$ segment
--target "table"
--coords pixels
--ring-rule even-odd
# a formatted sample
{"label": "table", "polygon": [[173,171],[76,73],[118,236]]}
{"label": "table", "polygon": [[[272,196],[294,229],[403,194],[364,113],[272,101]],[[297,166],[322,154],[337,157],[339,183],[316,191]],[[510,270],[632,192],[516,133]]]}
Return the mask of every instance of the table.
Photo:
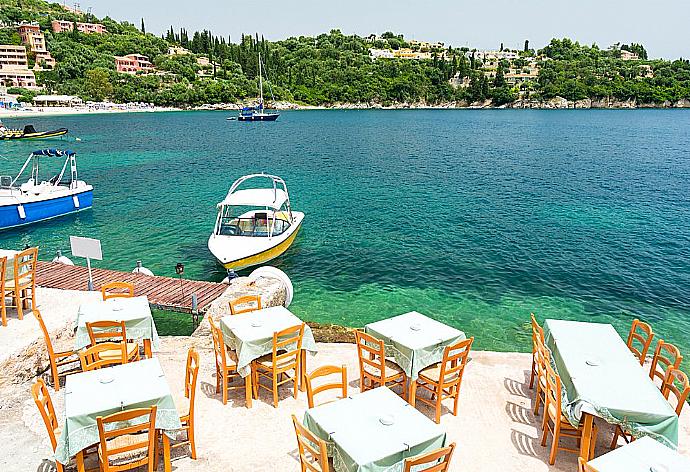
{"label": "table", "polygon": [[548,319],[544,325],[545,341],[552,354],[552,360],[561,378],[564,390],[564,413],[575,427],[581,419],[585,422],[580,456],[586,459],[592,430],[593,416],[598,416],[612,424],[620,425],[622,429],[636,437],[649,436],[672,448],[676,449],[678,440],[678,418],[674,410],[649,377],[647,370],[642,367],[611,324],[588,323]]}
{"label": "table", "polygon": [[[90,446],[99,442],[99,434],[96,420],[97,416],[105,416],[125,409],[157,406],[156,429],[167,431],[179,430],[182,426],[168,385],[158,359],[153,358],[102,369],[70,375],[66,378],[65,399],[65,422],[55,450],[55,458],[60,463],[67,464],[71,457],[77,456],[77,465],[80,472],[84,471],[83,458],[83,450]],[[100,383],[103,378],[112,378],[109,383]]]}
{"label": "table", "polygon": [[399,366],[403,369],[410,381],[410,403],[414,405],[414,395],[419,372],[425,368],[442,361],[445,348],[466,339],[465,333],[414,311],[365,325],[365,332],[385,342],[386,356],[392,355]]}
{"label": "table", "polygon": [[[220,327],[223,334],[225,344],[237,354],[237,363],[238,373],[243,377],[247,377],[251,372],[251,362],[264,355],[272,353],[273,333],[304,323],[300,319],[283,306],[277,306],[234,315],[224,316],[220,321]],[[311,329],[306,324],[302,342],[302,356],[300,380],[306,371],[305,358],[304,352],[308,351],[314,354],[318,351]]]}
{"label": "table", "polygon": [[116,298],[86,303],[80,305],[75,323],[76,332],[75,337],[75,351],[90,346],[90,340],[86,326],[86,322],[105,321],[125,321],[126,332],[128,340],[143,341],[146,357],[151,357],[153,351],[159,351],[160,341],[152,315],[147,296],[128,298]]}
{"label": "table", "polygon": [[[306,410],[303,423],[314,434],[327,442],[329,453],[333,458],[335,472],[402,472],[404,459],[445,446],[446,442],[446,433],[441,427],[429,419],[386,387],[379,387],[354,396]],[[394,421],[389,425],[385,425],[380,421],[383,417]]]}
{"label": "table", "polygon": [[5,279],[8,281],[13,280],[14,276],[14,260],[15,256],[19,253],[19,251],[11,250],[0,249],[0,257],[7,257],[7,264],[5,272]]}
{"label": "table", "polygon": [[690,470],[690,460],[649,437],[643,437],[639,439],[605,454],[588,463],[599,472],[649,472],[653,466],[658,471],[673,472],[686,472]]}

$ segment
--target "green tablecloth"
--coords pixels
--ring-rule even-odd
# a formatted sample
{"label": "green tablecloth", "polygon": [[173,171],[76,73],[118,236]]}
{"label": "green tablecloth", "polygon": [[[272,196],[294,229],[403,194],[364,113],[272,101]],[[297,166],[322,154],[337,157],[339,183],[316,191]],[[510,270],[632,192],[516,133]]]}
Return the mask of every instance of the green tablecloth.
{"label": "green tablecloth", "polygon": [[55,457],[58,462],[65,464],[80,451],[100,440],[96,420],[97,416],[106,416],[124,409],[144,408],[157,405],[156,424],[157,429],[173,431],[181,428],[179,417],[165,377],[157,358],[152,358],[113,367],[70,375],[66,378],[65,397],[65,422],[56,446]]}
{"label": "green tablecloth", "polygon": [[668,472],[690,472],[690,460],[656,441],[648,437],[644,437],[631,443],[607,453],[588,463],[599,472],[648,472],[652,470]]}
{"label": "green tablecloth", "polygon": [[[252,361],[266,354],[272,353],[273,334],[290,327],[302,324],[300,319],[283,306],[278,306],[235,315],[229,315],[220,319],[220,326],[226,345],[237,354],[238,362],[238,371],[243,378],[250,374]],[[301,349],[314,353],[318,352],[311,328],[305,326]]]}
{"label": "green tablecloth", "polygon": [[442,360],[445,348],[466,338],[463,332],[439,322],[417,312],[411,312],[365,325],[365,332],[385,342],[386,356],[393,356],[396,362],[411,380],[416,380],[421,370]]}
{"label": "green tablecloth", "polygon": [[85,322],[106,321],[125,321],[126,333],[129,340],[142,341],[150,338],[153,351],[159,351],[160,341],[152,315],[147,296],[140,296],[131,298],[116,298],[82,304],[79,308],[75,325],[76,330],[75,339],[75,351],[91,345]]}
{"label": "green tablecloth", "polygon": [[564,412],[573,425],[577,425],[585,406],[610,423],[620,425],[622,429],[636,437],[649,436],[675,449],[678,442],[678,418],[674,410],[648,376],[648,371],[643,368],[611,325],[557,320],[546,320],[544,326],[546,346],[551,350],[553,362],[561,378],[564,390]]}
{"label": "green tablecloth", "polygon": [[[446,442],[446,434],[441,427],[429,419],[386,387],[380,387],[355,396],[309,409],[305,412],[304,423],[308,429],[328,443],[329,453],[333,458],[335,472],[402,472],[404,459],[445,446]],[[379,420],[386,417],[393,419],[393,424],[385,425]]]}

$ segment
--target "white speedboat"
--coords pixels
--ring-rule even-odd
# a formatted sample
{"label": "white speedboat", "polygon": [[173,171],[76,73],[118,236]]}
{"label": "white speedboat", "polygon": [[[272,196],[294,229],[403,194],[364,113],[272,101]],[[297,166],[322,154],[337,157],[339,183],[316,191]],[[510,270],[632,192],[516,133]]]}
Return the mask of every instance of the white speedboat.
{"label": "white speedboat", "polygon": [[[264,174],[253,174],[242,177],[233,183],[225,199],[218,204],[218,213],[214,229],[208,241],[208,247],[211,252],[227,270],[238,270],[264,263],[277,257],[286,251],[295,239],[304,218],[304,213],[292,211],[287,187],[283,179],[276,176]],[[262,183],[264,187],[256,187]]]}

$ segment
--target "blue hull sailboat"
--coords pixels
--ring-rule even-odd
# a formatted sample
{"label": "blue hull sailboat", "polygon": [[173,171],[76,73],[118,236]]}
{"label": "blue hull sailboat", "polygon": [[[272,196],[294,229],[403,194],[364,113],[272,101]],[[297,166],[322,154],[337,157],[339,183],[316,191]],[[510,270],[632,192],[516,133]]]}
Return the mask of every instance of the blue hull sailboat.
{"label": "blue hull sailboat", "polygon": [[[78,180],[76,158],[76,153],[68,150],[46,149],[32,152],[18,174],[14,179],[9,176],[0,176],[0,230],[31,224],[91,208],[93,201],[93,187],[85,182]],[[65,157],[65,161],[59,173],[46,181],[40,180],[39,173],[41,161],[52,157]],[[20,184],[19,180],[31,163],[31,176],[27,181]]]}
{"label": "blue hull sailboat", "polygon": [[[246,107],[242,108],[238,117],[237,118],[238,121],[244,121],[248,122],[253,121],[273,121],[277,120],[280,114],[277,112],[267,112],[264,106],[263,93],[262,64],[261,59],[261,54],[259,53],[258,65],[259,69],[259,84],[260,94],[258,106],[252,107]],[[269,87],[270,89],[270,82]],[[272,88],[271,93],[272,95]]]}

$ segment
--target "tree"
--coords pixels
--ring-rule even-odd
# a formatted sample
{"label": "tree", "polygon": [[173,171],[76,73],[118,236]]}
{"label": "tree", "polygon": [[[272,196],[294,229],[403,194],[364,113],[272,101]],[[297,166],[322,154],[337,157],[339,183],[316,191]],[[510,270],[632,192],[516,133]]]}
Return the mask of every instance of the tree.
{"label": "tree", "polygon": [[146,32],[144,20],[145,19],[141,18],[141,26],[140,31],[145,34]]}
{"label": "tree", "polygon": [[524,52],[529,52],[529,40],[526,39],[524,43]]}
{"label": "tree", "polygon": [[94,68],[86,71],[85,78],[85,90],[87,97],[95,101],[102,101],[106,98],[111,96],[113,92],[113,85],[111,84],[109,74],[107,70],[102,68]]}

